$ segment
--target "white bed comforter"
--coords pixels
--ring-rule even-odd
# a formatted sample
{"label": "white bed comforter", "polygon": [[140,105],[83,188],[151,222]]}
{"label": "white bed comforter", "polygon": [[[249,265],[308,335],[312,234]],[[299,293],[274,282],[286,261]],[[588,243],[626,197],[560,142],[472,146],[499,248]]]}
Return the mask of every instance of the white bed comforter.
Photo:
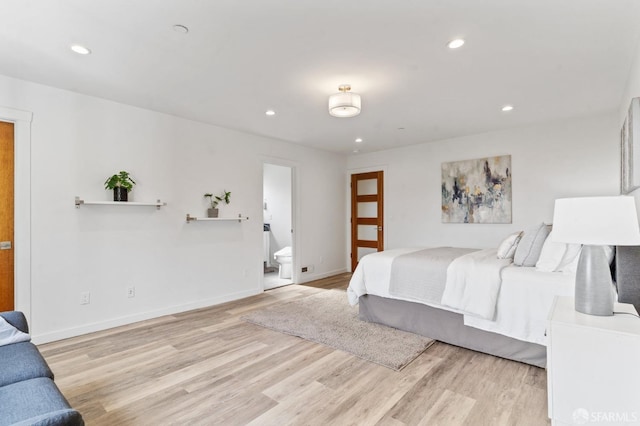
{"label": "white bed comforter", "polygon": [[[423,248],[403,248],[397,249],[387,250],[366,255],[362,258],[353,274],[348,287],[347,292],[349,303],[354,307],[358,302],[358,298],[366,294],[370,294],[383,297],[389,297],[389,289],[392,263],[396,256],[420,250]],[[401,300],[408,300],[403,298],[397,298]]]}
{"label": "white bed comforter", "polygon": [[441,301],[442,305],[450,307],[462,312],[466,315],[475,316],[486,319],[492,320],[495,315],[496,306],[501,285],[501,271],[512,263],[512,259],[497,259],[497,249],[485,249],[458,257],[451,262],[447,270],[445,288]]}
{"label": "white bed comforter", "polygon": [[[546,345],[546,320],[555,296],[572,296],[574,289],[575,275],[564,274],[556,272],[541,272],[532,267],[521,267],[510,265],[501,269],[501,283],[495,304],[495,313],[492,320],[466,314],[459,309],[440,304],[428,303],[423,304],[463,314],[466,325],[525,341]],[[356,305],[360,296],[367,294],[401,300],[409,300],[401,297],[395,297],[389,294],[389,288],[392,262],[395,256],[422,249],[423,248],[403,248],[374,253],[363,257],[353,274],[347,292],[350,305]]]}
{"label": "white bed comforter", "polygon": [[465,325],[501,334],[513,338],[546,346],[547,342],[546,332],[548,315],[551,307],[556,296],[569,296],[573,297],[575,284],[575,274],[565,274],[558,272],[545,272],[536,270],[535,267],[520,267],[512,265],[503,269],[502,274],[502,284],[496,306],[496,314],[494,320],[488,320],[476,317],[465,315],[464,320]]}

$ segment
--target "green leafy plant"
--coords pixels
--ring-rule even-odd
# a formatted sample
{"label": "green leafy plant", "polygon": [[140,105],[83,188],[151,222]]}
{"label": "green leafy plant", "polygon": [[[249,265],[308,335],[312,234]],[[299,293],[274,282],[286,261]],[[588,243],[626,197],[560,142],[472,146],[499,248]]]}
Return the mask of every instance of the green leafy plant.
{"label": "green leafy plant", "polygon": [[217,207],[220,202],[223,202],[228,205],[230,201],[231,192],[224,190],[222,194],[219,196],[211,194],[213,193],[208,193],[204,194],[204,197],[209,199],[209,203],[210,203],[212,209],[218,208]]}
{"label": "green leafy plant", "polygon": [[106,189],[112,190],[117,187],[122,187],[127,189],[127,191],[131,191],[136,183],[127,171],[120,171],[119,173],[107,178],[104,184]]}

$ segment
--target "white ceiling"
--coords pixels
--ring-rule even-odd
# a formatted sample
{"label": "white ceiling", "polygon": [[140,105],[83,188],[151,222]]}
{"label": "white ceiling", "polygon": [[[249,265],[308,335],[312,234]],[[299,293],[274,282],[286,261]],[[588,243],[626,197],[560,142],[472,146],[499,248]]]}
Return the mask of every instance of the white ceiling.
{"label": "white ceiling", "polygon": [[[362,137],[361,153],[559,119],[596,114],[619,108],[640,33],[640,0],[179,0],[3,0],[0,18],[0,74],[36,82],[259,135],[338,152],[352,153],[355,137]],[[362,113],[354,118],[333,118],[327,112],[327,97],[345,82],[362,96]],[[88,46],[94,53],[83,57],[68,50],[74,42]],[[446,48],[448,40],[463,36],[467,43],[457,51]],[[185,35],[172,31],[173,24],[183,24],[191,30]],[[511,113],[500,112],[504,104],[516,105]],[[271,118],[264,114],[270,107],[278,113]]]}

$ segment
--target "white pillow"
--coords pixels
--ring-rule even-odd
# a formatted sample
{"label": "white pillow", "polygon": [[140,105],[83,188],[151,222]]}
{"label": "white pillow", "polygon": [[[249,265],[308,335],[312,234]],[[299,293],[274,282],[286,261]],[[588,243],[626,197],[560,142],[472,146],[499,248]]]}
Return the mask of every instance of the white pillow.
{"label": "white pillow", "polygon": [[[565,264],[564,259],[560,266],[558,267],[557,271],[567,274],[575,274],[577,270],[577,265],[580,257],[582,246],[575,244],[569,244],[569,248],[565,257],[568,258],[569,251],[571,250],[571,246],[579,246],[577,252],[572,260]],[[603,246],[609,265],[612,263],[614,256],[614,246]]]}
{"label": "white pillow", "polygon": [[615,247],[613,246],[603,246],[604,251],[607,258],[608,264],[611,265],[613,261],[615,253]]}
{"label": "white pillow", "polygon": [[535,266],[539,257],[546,238],[551,230],[551,226],[541,223],[525,230],[522,238],[516,250],[514,257],[514,265],[519,266]]}
{"label": "white pillow", "polygon": [[558,271],[563,273],[564,274],[575,274],[577,270],[577,265],[580,257],[580,253],[578,253],[573,260],[569,263],[565,265],[561,265],[558,269]]}
{"label": "white pillow", "polygon": [[576,273],[577,264],[582,247],[582,244],[567,244],[567,249],[560,263],[556,268],[555,271],[561,272],[572,273]]}
{"label": "white pillow", "polygon": [[553,241],[553,231],[551,231],[545,241],[535,266],[537,271],[553,272],[559,267],[567,251],[567,244],[559,242]]}
{"label": "white pillow", "polygon": [[511,234],[504,239],[499,246],[497,252],[497,258],[502,259],[513,259],[514,255],[519,242],[522,236],[522,232],[518,232]]}

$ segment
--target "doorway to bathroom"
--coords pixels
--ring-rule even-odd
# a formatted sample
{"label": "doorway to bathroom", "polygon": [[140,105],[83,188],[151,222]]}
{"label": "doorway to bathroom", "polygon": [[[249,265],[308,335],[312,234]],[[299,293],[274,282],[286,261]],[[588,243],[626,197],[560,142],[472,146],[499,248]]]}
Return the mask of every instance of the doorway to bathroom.
{"label": "doorway to bathroom", "polygon": [[264,221],[263,244],[264,287],[265,290],[295,283],[293,223],[293,167],[267,163],[263,163],[263,217]]}

